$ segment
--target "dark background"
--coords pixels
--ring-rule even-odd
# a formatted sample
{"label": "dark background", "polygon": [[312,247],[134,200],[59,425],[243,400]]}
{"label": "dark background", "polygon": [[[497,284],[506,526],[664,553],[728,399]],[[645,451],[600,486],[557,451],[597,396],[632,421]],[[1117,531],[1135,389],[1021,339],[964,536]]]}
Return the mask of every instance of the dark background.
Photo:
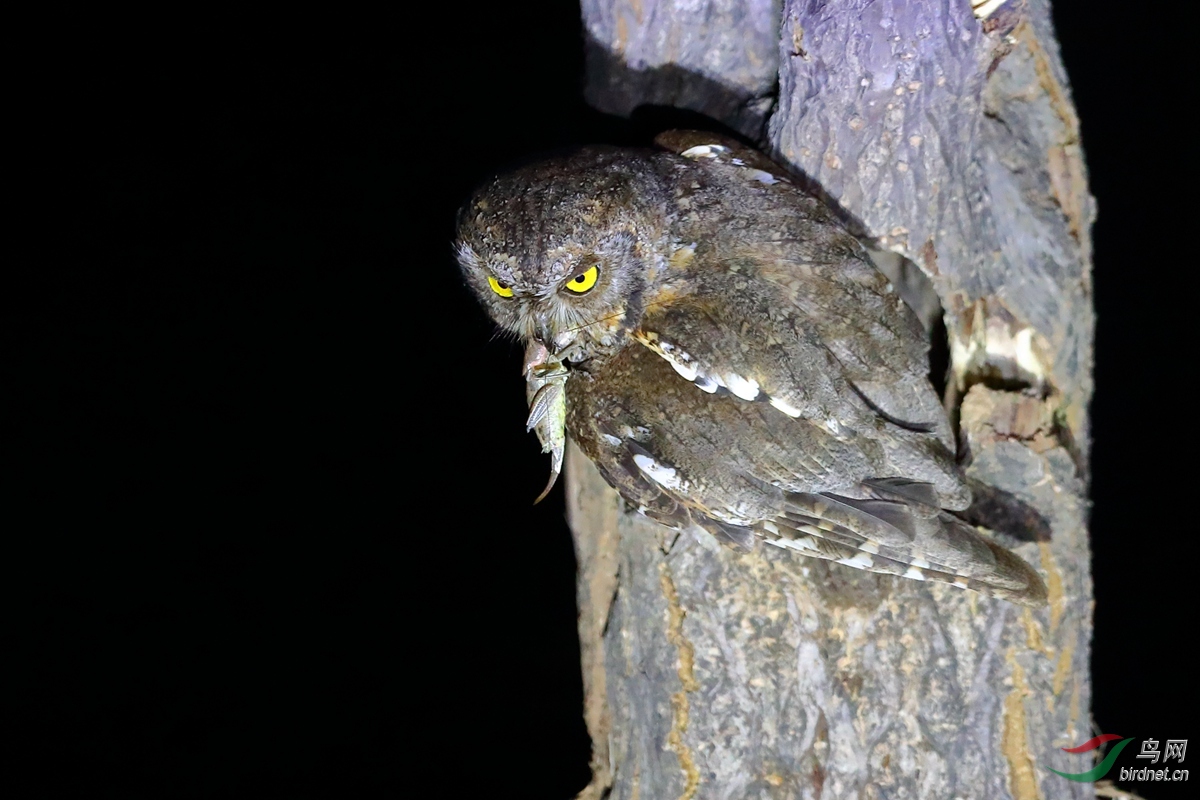
{"label": "dark background", "polygon": [[[449,249],[455,209],[476,182],[528,155],[583,142],[646,143],[654,129],[591,113],[581,101],[582,45],[577,10],[572,4],[442,5],[420,26],[403,17],[356,20],[344,36],[316,19],[302,36],[275,19],[60,18],[14,82],[30,110],[8,116],[36,140],[15,158],[37,175],[14,217],[36,245],[11,265],[36,288],[15,303],[15,522],[6,527],[4,661],[15,669],[6,685],[4,719],[16,732],[31,794],[67,789],[81,795],[238,796],[265,789],[288,797],[373,796],[435,780],[443,797],[517,789],[524,798],[569,798],[588,780],[574,616],[573,556],[559,492],[534,509],[548,463],[522,425],[525,411],[518,346],[500,339],[461,283]],[[1194,267],[1188,247],[1192,134],[1177,110],[1186,49],[1170,38],[1182,22],[1154,14],[1111,16],[1079,0],[1055,5],[1100,215],[1095,230],[1098,327],[1092,493],[1096,613],[1094,718],[1102,731],[1159,739],[1196,737],[1189,650],[1194,642],[1192,482],[1171,458],[1193,458],[1195,413],[1178,380],[1191,374]],[[1166,796],[1157,785],[1139,785],[1146,798]]]}

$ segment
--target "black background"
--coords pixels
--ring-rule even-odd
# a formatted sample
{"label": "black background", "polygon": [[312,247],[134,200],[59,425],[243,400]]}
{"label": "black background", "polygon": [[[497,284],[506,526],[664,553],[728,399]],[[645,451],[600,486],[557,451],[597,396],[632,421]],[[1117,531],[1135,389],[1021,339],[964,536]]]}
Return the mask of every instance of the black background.
{"label": "black background", "polygon": [[[589,777],[574,618],[573,556],[559,491],[535,509],[548,464],[524,428],[519,346],[499,338],[459,279],[449,246],[456,207],[476,183],[528,155],[583,142],[646,143],[654,129],[591,113],[580,99],[582,35],[572,4],[431,6],[420,25],[402,16],[294,25],[297,19],[96,17],[56,19],[13,81],[29,111],[10,108],[9,125],[34,136],[14,158],[37,178],[10,221],[35,236],[11,266],[36,289],[15,296],[15,510],[6,534],[4,662],[16,668],[5,686],[5,720],[17,733],[30,795],[66,789],[90,796],[238,797],[265,789],[286,797],[373,796],[435,780],[439,797],[512,790],[527,798],[569,798]],[[1156,739],[1198,737],[1189,651],[1194,642],[1194,483],[1175,460],[1195,451],[1193,395],[1180,382],[1192,375],[1195,269],[1190,249],[1194,138],[1181,113],[1186,48],[1171,38],[1183,22],[1159,14],[1107,16],[1091,1],[1057,2],[1056,17],[1100,214],[1095,230],[1098,326],[1092,496],[1096,611],[1094,719],[1102,731]],[[1166,796],[1158,786],[1138,785],[1146,798]]]}

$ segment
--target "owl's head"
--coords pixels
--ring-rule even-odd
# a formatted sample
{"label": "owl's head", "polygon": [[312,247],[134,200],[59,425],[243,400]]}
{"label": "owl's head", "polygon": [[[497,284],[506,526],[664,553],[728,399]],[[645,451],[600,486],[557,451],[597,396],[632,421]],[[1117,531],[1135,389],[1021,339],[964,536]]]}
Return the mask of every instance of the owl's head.
{"label": "owl's head", "polygon": [[629,151],[585,150],[573,156],[544,162],[495,179],[477,192],[459,214],[456,251],[464,276],[496,322],[504,329],[526,340],[536,338],[561,357],[576,361],[600,355],[619,346],[628,332],[639,323],[648,294],[656,290],[669,250],[665,213],[668,203],[655,159],[631,157]]}

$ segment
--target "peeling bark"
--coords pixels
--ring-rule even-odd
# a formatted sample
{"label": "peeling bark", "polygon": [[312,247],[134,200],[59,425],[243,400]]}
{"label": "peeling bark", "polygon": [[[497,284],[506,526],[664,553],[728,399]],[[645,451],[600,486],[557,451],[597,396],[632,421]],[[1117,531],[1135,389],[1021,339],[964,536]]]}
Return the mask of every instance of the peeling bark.
{"label": "peeling bark", "polygon": [[[1082,769],[1058,750],[1090,736],[1088,663],[1091,622],[1086,476],[1092,341],[1089,227],[1094,214],[1067,85],[1044,0],[1013,0],[980,22],[965,2],[813,2],[585,0],[589,101],[602,110],[626,114],[643,105],[670,105],[702,112],[753,138],[841,208],[849,222],[873,247],[911,259],[925,274],[942,303],[953,365],[949,401],[958,412],[961,438],[973,457],[969,475],[1032,503],[1052,523],[1049,541],[1002,541],[1040,570],[1050,591],[1050,605],[1037,612],[943,586],[888,578],[777,552],[738,554],[690,534],[679,536],[621,510],[620,501],[577,451],[567,458],[568,506],[579,559],[579,602],[587,723],[593,739],[593,781],[581,798],[1087,797],[1091,786],[1070,783],[1043,768]],[[767,119],[776,69],[778,105]]]}

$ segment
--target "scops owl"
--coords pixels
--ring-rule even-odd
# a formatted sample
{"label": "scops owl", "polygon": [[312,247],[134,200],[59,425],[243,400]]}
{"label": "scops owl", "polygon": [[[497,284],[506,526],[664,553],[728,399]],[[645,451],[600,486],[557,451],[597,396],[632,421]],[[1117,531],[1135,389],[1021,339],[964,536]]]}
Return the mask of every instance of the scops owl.
{"label": "scops owl", "polygon": [[928,337],[916,317],[827,205],[790,182],[784,170],[754,151],[704,134],[673,132],[659,137],[660,150],[588,149],[501,176],[479,190],[460,212],[456,250],[465,278],[498,324],[527,343],[526,373],[532,410],[529,421],[560,468],[565,429],[631,507],[672,529],[698,526],[735,548],[750,549],[757,541],[848,566],[920,580],[935,580],[1029,604],[1044,603],[1045,586],[1030,566],[952,514],[969,506],[971,493],[953,453],[952,433],[928,375]]}

